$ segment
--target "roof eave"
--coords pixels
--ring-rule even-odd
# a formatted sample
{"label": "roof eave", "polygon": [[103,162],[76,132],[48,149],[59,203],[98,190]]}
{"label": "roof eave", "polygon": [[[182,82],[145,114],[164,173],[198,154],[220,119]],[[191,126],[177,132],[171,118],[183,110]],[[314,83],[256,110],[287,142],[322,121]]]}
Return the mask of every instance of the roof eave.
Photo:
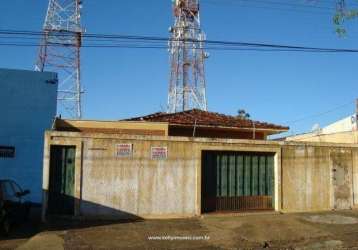
{"label": "roof eave", "polygon": [[269,135],[274,134],[286,132],[290,129],[288,128],[277,129],[271,128],[264,128],[244,127],[233,127],[223,126],[203,125],[183,124],[173,123],[169,123],[169,127],[193,127],[202,128],[219,129],[234,130],[247,131],[251,131],[256,130],[254,131],[264,132]]}

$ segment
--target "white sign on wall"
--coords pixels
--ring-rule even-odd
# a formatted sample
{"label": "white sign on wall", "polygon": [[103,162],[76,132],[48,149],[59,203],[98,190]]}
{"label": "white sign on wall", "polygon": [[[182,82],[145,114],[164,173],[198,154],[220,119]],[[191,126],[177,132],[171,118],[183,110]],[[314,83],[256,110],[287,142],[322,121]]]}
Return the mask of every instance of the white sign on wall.
{"label": "white sign on wall", "polygon": [[168,155],[168,152],[167,147],[151,147],[151,159],[154,160],[163,160],[167,159]]}
{"label": "white sign on wall", "polygon": [[117,144],[116,147],[116,156],[119,157],[132,157],[133,151],[133,144]]}

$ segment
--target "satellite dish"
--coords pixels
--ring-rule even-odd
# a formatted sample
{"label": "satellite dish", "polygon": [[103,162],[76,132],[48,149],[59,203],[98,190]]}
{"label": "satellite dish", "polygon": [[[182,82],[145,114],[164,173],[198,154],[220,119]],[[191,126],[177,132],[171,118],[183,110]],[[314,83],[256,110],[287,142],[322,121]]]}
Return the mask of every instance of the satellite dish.
{"label": "satellite dish", "polygon": [[311,131],[311,132],[315,132],[319,133],[321,130],[320,125],[317,123],[313,125]]}

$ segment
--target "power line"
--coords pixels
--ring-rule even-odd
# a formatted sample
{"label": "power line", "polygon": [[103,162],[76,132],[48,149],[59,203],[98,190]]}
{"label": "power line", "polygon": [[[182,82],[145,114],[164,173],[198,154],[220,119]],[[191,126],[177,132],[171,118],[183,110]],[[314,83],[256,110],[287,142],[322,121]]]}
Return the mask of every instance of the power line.
{"label": "power line", "polygon": [[[202,47],[207,50],[226,51],[246,51],[269,52],[312,52],[314,51],[306,50],[284,49],[268,49],[262,48],[232,47],[234,48],[226,47],[228,48],[220,47]],[[83,48],[112,48],[145,49],[168,49],[168,47],[166,46],[154,46],[136,45],[118,44],[114,45],[102,44],[92,44],[90,45],[82,45]],[[21,43],[0,43],[0,46],[26,47],[37,47],[41,46],[39,44]],[[51,44],[51,46],[64,46],[61,44]],[[317,53],[319,52],[323,53],[328,51],[317,51],[319,50],[313,52]],[[331,51],[331,53],[336,53],[336,51]]]}
{"label": "power line", "polygon": [[[83,35],[83,43],[82,47],[95,48],[137,48],[160,49],[168,49],[168,42],[173,41],[179,41],[191,43],[203,43],[206,49],[213,50],[229,50],[268,51],[273,52],[277,51],[286,52],[299,52],[322,53],[357,53],[358,49],[342,48],[333,48],[313,47],[282,44],[260,43],[256,43],[233,41],[210,40],[198,41],[191,39],[182,40],[156,36],[125,35],[111,34],[99,34],[89,33]],[[12,36],[16,36],[20,39],[27,39],[36,37],[39,38],[46,34],[46,32],[11,30],[0,30],[0,39],[2,39],[1,35]],[[26,43],[15,41],[4,41],[0,46],[16,46],[29,47],[40,46],[36,43]],[[59,32],[57,36],[61,37],[66,36],[66,32]],[[51,46],[63,46],[63,44],[52,43]],[[56,34],[51,33],[51,36],[56,36]],[[92,43],[94,42],[102,42],[100,43]]]}
{"label": "power line", "polygon": [[291,124],[300,122],[305,120],[314,118],[326,115],[327,114],[334,112],[337,110],[341,109],[349,105],[352,105],[357,100],[354,100],[347,103],[340,105],[328,110],[318,113],[302,117],[298,119],[285,122],[284,124]]}

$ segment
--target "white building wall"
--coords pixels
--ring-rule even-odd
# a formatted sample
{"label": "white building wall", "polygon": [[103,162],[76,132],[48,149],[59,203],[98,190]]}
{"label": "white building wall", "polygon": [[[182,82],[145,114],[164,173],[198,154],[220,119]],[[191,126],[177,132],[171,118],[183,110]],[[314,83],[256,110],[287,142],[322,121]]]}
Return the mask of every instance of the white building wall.
{"label": "white building wall", "polygon": [[333,123],[323,128],[322,127],[321,134],[327,134],[343,132],[352,131],[356,129],[356,120],[354,115],[353,115]]}

